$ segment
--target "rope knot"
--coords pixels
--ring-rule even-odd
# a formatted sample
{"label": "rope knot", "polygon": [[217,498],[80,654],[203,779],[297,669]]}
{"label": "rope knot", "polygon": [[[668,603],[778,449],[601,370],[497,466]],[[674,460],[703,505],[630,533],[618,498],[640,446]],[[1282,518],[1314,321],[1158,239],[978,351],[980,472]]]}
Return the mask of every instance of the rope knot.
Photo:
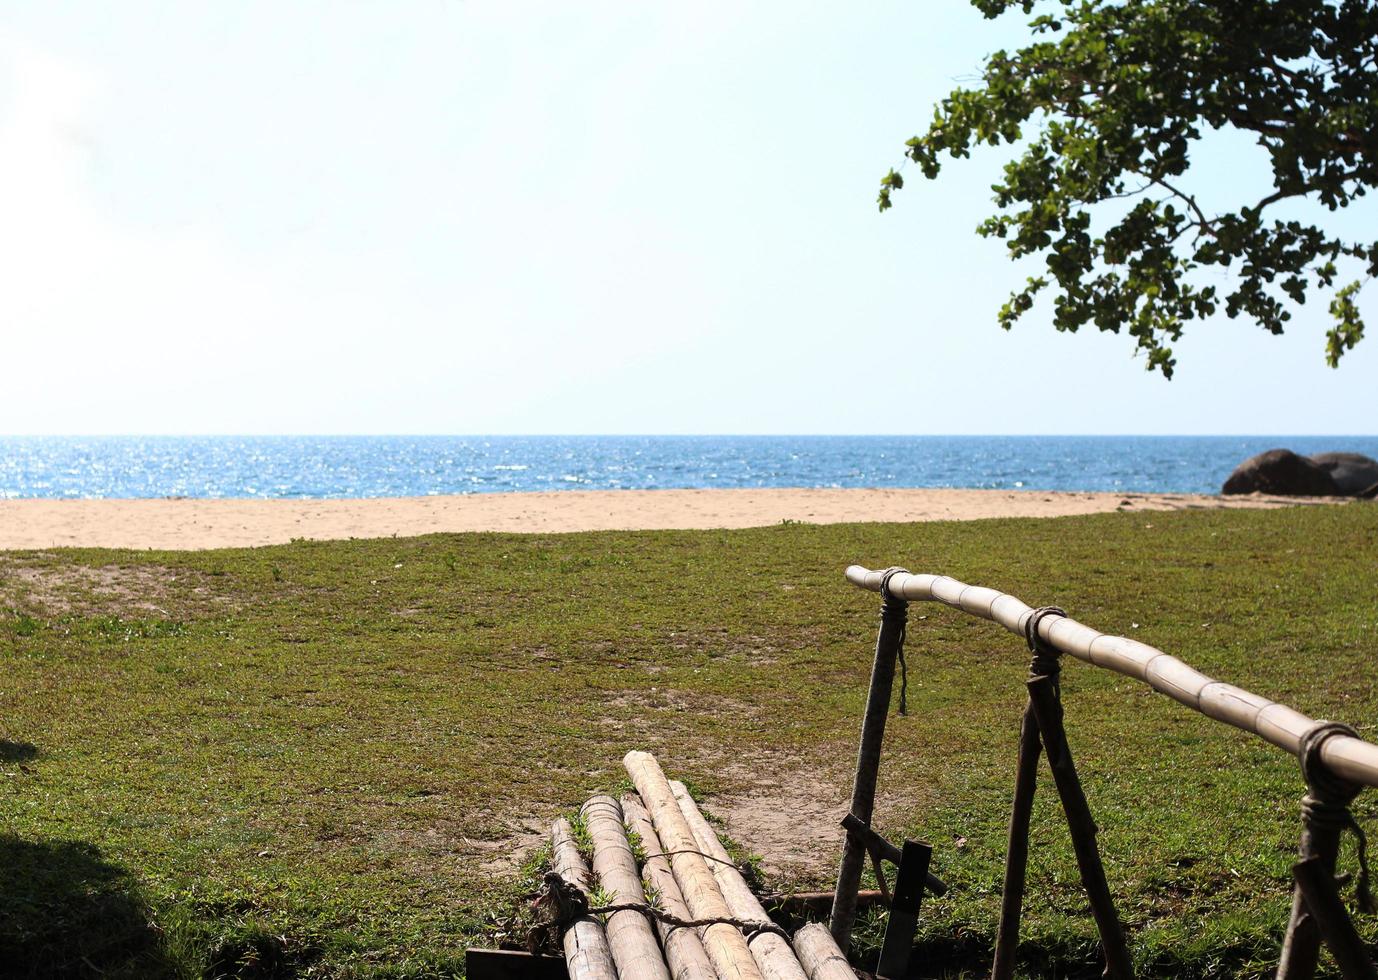
{"label": "rope knot", "polygon": [[758,921],[733,917],[688,919],[680,918],[648,902],[636,901],[591,907],[589,897],[583,890],[551,869],[543,876],[541,889],[532,902],[536,912],[535,923],[527,936],[528,950],[534,953],[544,948],[558,947],[567,928],[573,923],[587,916],[609,916],[622,912],[635,912],[668,926],[670,930],[685,928],[697,929],[719,924],[729,925],[740,930],[749,943],[763,933],[774,933],[789,943],[793,939],[784,928],[770,920]]}
{"label": "rope knot", "polygon": [[1024,632],[1027,645],[1033,656],[1030,666],[1030,673],[1035,676],[1047,676],[1056,681],[1060,673],[1060,651],[1046,642],[1039,633],[1038,628],[1043,619],[1050,616],[1067,617],[1066,610],[1056,606],[1045,606],[1033,609],[1024,622]]}
{"label": "rope knot", "polygon": [[893,602],[907,604],[907,600],[894,594],[890,589],[891,579],[897,574],[909,574],[907,569],[897,566],[892,566],[883,571],[880,586],[880,593],[887,606]]}
{"label": "rope knot", "polygon": [[540,891],[532,901],[535,912],[535,921],[527,936],[528,949],[535,953],[543,946],[558,945],[569,924],[588,915],[590,911],[588,898],[584,891],[556,872],[551,870],[544,874]]}
{"label": "rope knot", "polygon": [[1372,913],[1376,910],[1370,887],[1370,875],[1366,851],[1366,835],[1348,807],[1362,790],[1362,786],[1338,776],[1324,762],[1321,751],[1325,741],[1334,736],[1359,737],[1355,729],[1343,723],[1320,721],[1301,736],[1298,758],[1309,791],[1302,799],[1302,814],[1305,825],[1335,830],[1341,833],[1346,830],[1354,832],[1360,868],[1355,891],[1357,905],[1362,912]]}

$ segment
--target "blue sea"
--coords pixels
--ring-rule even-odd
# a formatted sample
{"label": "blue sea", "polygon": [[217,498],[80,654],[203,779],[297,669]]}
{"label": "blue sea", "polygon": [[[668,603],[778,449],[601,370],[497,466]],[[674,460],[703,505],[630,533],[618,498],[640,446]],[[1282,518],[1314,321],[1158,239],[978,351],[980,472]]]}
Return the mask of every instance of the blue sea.
{"label": "blue sea", "polygon": [[1230,471],[1244,458],[1269,448],[1286,447],[1304,454],[1325,451],[1355,451],[1378,457],[1378,437],[977,436],[422,436],[0,437],[0,498],[156,498],[160,497],[341,498],[563,490],[790,487],[921,487],[1140,492],[1217,492]]}

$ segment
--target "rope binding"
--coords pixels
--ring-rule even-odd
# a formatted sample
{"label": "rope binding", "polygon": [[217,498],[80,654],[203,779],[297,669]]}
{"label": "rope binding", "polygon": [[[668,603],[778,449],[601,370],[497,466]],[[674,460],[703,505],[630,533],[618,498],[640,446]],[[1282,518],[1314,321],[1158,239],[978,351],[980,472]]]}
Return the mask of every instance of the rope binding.
{"label": "rope binding", "polygon": [[1033,656],[1030,666],[1030,673],[1035,676],[1046,676],[1057,682],[1060,672],[1060,660],[1061,652],[1043,639],[1039,632],[1039,627],[1043,619],[1052,616],[1065,618],[1068,614],[1061,607],[1049,605],[1037,608],[1031,611],[1024,623],[1024,633],[1027,645]]}
{"label": "rope binding", "polygon": [[1298,756],[1308,791],[1302,801],[1303,823],[1309,827],[1332,829],[1341,834],[1347,830],[1354,834],[1360,868],[1355,887],[1356,904],[1361,911],[1371,914],[1377,910],[1371,893],[1366,834],[1348,807],[1364,788],[1337,775],[1323,761],[1321,751],[1325,741],[1338,735],[1360,738],[1354,727],[1338,722],[1320,721],[1302,736]]}

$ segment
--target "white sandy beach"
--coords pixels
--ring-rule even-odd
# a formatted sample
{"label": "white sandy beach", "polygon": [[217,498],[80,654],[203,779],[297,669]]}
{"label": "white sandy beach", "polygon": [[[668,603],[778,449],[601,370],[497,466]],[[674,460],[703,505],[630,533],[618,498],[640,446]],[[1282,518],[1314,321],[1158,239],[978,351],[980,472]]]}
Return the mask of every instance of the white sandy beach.
{"label": "white sandy beach", "polygon": [[1148,511],[1212,508],[1268,508],[1320,501],[1277,497],[927,489],[727,489],[517,493],[401,498],[317,500],[191,499],[76,500],[0,500],[0,549],[36,549],[54,547],[96,547],[185,550],[278,544],[297,538],[338,539],[418,535],[437,532],[505,531],[551,533],[606,529],[737,528],[777,524],[785,520],[812,523],[901,522],[1019,517],[1051,517],[1125,510]]}

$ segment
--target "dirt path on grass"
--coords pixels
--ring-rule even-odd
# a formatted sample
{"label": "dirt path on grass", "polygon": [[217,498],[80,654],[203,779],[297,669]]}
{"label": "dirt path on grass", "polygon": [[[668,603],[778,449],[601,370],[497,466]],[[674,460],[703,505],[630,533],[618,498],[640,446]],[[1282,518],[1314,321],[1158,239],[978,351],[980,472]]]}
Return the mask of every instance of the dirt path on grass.
{"label": "dirt path on grass", "polygon": [[301,538],[324,540],[410,536],[438,532],[508,531],[549,533],[595,530],[739,528],[795,521],[810,523],[902,522],[1017,517],[1053,517],[1123,510],[1162,510],[1273,507],[1335,501],[1323,498],[931,489],[715,489],[687,490],[503,493],[407,498],[313,500],[193,499],[88,500],[0,499],[0,550],[60,547],[96,547],[183,550],[270,545]]}

